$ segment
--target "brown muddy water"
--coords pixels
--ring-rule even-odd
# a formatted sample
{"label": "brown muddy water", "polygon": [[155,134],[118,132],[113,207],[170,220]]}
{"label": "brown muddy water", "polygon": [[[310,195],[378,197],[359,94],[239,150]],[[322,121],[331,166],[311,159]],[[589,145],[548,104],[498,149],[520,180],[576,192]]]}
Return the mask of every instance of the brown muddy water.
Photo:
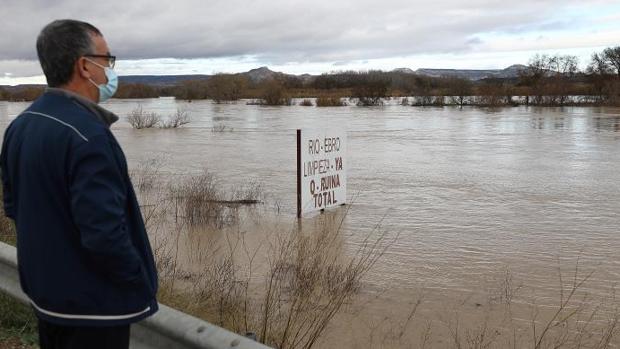
{"label": "brown muddy water", "polygon": [[[522,107],[497,109],[442,107],[406,107],[393,100],[381,107],[365,108],[350,106],[337,108],[252,106],[241,102],[217,105],[209,101],[186,102],[164,98],[140,100],[113,100],[103,105],[122,117],[112,128],[125,151],[130,168],[155,157],[163,162],[161,176],[169,178],[198,172],[205,168],[218,177],[222,186],[231,187],[254,181],[263,185],[266,211],[279,210],[277,220],[295,222],[295,129],[339,127],[348,131],[348,198],[354,203],[347,208],[341,242],[353,250],[376,224],[399,236],[365,278],[361,299],[335,318],[319,347],[455,347],[460,334],[464,343],[474,343],[474,333],[458,329],[499,322],[506,310],[493,302],[508,290],[517,293],[511,306],[511,320],[521,324],[517,332],[502,323],[501,328],[511,332],[505,337],[530,336],[531,322],[552,313],[561,296],[559,270],[563,272],[562,284],[570,284],[577,265],[579,276],[594,272],[581,289],[593,303],[606,301],[599,313],[601,324],[620,303],[611,296],[620,278],[620,108],[549,108]],[[139,104],[146,110],[169,116],[179,108],[189,112],[193,121],[180,129],[132,129],[124,117]],[[0,124],[3,128],[29,104],[0,102]],[[251,223],[246,234],[248,241],[261,241],[266,229],[252,237]],[[412,321],[407,320],[417,300],[423,300]],[[506,340],[513,347],[526,347],[526,342]],[[431,328],[428,342],[423,339],[427,326]]]}

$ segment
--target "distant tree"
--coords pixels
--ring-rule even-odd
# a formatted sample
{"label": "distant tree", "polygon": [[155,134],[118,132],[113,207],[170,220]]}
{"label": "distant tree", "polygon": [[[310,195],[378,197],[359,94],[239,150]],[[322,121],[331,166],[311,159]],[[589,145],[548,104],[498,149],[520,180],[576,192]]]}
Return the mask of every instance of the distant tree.
{"label": "distant tree", "polygon": [[[519,72],[519,85],[525,87],[526,97],[526,104],[532,103],[537,104],[564,104],[568,99],[568,95],[570,91],[570,81],[578,71],[578,60],[576,56],[566,55],[541,55],[537,54],[529,60],[527,68]],[[530,94],[533,98],[530,102]]]}
{"label": "distant tree", "polygon": [[158,89],[152,86],[144,84],[139,84],[137,83],[133,84],[121,83],[118,88],[118,90],[115,95],[115,98],[156,98],[160,96]]}
{"label": "distant tree", "polygon": [[416,86],[416,75],[411,73],[399,72],[390,72],[389,75],[391,81],[391,85],[390,87],[392,91],[398,91],[407,95],[414,95],[413,91],[415,90]]}
{"label": "distant tree", "polygon": [[218,103],[237,100],[241,98],[244,91],[248,87],[248,82],[247,78],[237,74],[218,74],[213,76],[207,81],[206,86],[208,96]]}
{"label": "distant tree", "polygon": [[202,81],[194,80],[187,80],[189,81],[184,81],[177,85],[177,87],[175,90],[175,97],[178,99],[191,100],[200,99],[204,99],[208,98],[206,82]]}
{"label": "distant tree", "polygon": [[610,70],[616,74],[619,79],[620,77],[620,46],[613,47],[607,48],[603,51],[602,56],[605,62],[610,68]]}
{"label": "distant tree", "polygon": [[614,104],[618,104],[620,89],[620,46],[607,49],[600,53],[594,53],[586,71],[589,80],[592,86],[592,93],[597,96],[599,102],[610,102]]}
{"label": "distant tree", "polygon": [[451,77],[446,79],[447,87],[446,91],[452,100],[452,103],[462,106],[466,103],[466,97],[471,96],[473,91],[472,87],[473,85],[470,80],[456,77]]}
{"label": "distant tree", "polygon": [[570,80],[574,77],[578,70],[578,59],[576,56],[566,55],[556,55],[550,57],[549,64],[550,77],[546,79],[546,93],[550,98],[549,103],[562,105],[567,102],[570,91]]}
{"label": "distant tree", "polygon": [[291,89],[302,88],[303,86],[303,81],[299,77],[291,75],[286,75],[278,79],[284,87],[286,89]]}
{"label": "distant tree", "polygon": [[433,90],[436,86],[435,79],[429,77],[421,76],[416,76],[414,80],[415,84],[412,90],[411,89],[411,94],[415,96],[414,100],[411,105],[418,106],[425,106],[433,104]]}
{"label": "distant tree", "polygon": [[358,98],[358,105],[363,106],[374,106],[383,104],[382,99],[387,97],[390,81],[388,77],[380,72],[374,72],[373,71],[366,73],[360,73],[358,82],[352,89],[352,97]]}
{"label": "distant tree", "polygon": [[266,81],[261,84],[261,97],[262,101],[261,104],[266,105],[271,105],[275,106],[280,105],[291,105],[292,101],[290,97],[288,96],[283,83],[278,80],[274,79]]}
{"label": "distant tree", "polygon": [[[541,55],[537,54],[529,60],[526,69],[519,71],[519,84],[526,87],[526,104],[532,103],[537,104],[542,104],[544,95],[543,86],[545,77],[548,75],[550,65],[551,57],[547,55]],[[532,97],[532,101],[530,101],[530,96]]]}
{"label": "distant tree", "polygon": [[609,75],[613,74],[613,71],[602,53],[593,53],[591,60],[587,68],[587,73],[590,74],[605,75]]}
{"label": "distant tree", "polygon": [[512,92],[509,85],[501,79],[496,79],[490,78],[488,79],[484,79],[477,88],[477,99],[476,104],[484,106],[492,106],[490,107],[509,105],[513,104],[512,101]]}

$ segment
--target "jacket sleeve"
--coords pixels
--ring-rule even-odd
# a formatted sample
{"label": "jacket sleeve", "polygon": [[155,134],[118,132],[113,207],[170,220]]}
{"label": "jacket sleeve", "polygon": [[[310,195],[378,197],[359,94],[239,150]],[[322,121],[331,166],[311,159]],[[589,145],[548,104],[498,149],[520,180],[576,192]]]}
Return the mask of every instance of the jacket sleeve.
{"label": "jacket sleeve", "polygon": [[8,128],[4,135],[1,153],[0,154],[0,174],[2,182],[2,188],[3,206],[5,215],[11,219],[15,219],[14,204],[10,182],[8,176],[8,163],[7,165],[8,157],[7,153],[8,149],[7,144]]}
{"label": "jacket sleeve", "polygon": [[145,280],[143,272],[142,262],[133,244],[127,228],[125,213],[126,209],[126,185],[118,162],[114,155],[112,145],[106,135],[93,137],[76,148],[71,159],[70,173],[69,178],[72,216],[78,228],[80,236],[80,243],[96,266],[101,269],[113,280],[123,285],[129,286],[144,284]]}

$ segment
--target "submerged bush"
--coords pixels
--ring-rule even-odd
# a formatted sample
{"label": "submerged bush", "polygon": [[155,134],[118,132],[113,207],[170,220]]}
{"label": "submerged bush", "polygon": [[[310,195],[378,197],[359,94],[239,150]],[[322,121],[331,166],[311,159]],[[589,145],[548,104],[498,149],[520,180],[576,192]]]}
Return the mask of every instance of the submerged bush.
{"label": "submerged bush", "polygon": [[150,128],[154,127],[161,122],[161,116],[154,112],[145,112],[140,104],[139,106],[131,111],[127,117],[127,121],[130,123],[133,128],[137,129]]}
{"label": "submerged bush", "polygon": [[219,228],[235,223],[238,218],[237,208],[241,205],[255,204],[260,202],[260,198],[262,194],[262,188],[258,183],[252,182],[246,185],[233,188],[230,192],[225,192],[217,179],[209,171],[204,170],[201,174],[185,178],[170,184],[169,189],[169,195],[173,203],[176,221],[182,220],[190,226],[210,225]]}
{"label": "submerged bush", "polygon": [[161,121],[160,127],[165,129],[170,128],[177,128],[186,124],[190,123],[191,119],[189,114],[186,110],[177,109],[174,115],[173,113],[166,121]]}
{"label": "submerged bush", "polygon": [[284,105],[288,106],[292,104],[292,99],[288,96],[282,83],[276,80],[274,80],[264,84],[262,93],[261,94],[261,105],[277,106]]}
{"label": "submerged bush", "polygon": [[178,108],[175,113],[171,115],[165,120],[158,114],[154,112],[148,112],[144,111],[141,105],[140,105],[131,111],[127,118],[127,120],[133,128],[138,129],[158,127],[163,129],[176,128],[180,127],[191,122],[190,114],[186,111]]}

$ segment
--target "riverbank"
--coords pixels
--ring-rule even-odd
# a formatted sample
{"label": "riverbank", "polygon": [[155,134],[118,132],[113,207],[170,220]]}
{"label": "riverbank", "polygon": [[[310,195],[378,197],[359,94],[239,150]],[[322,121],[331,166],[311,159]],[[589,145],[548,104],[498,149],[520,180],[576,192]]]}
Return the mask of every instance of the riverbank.
{"label": "riverbank", "polygon": [[[502,94],[506,91],[499,90],[495,93],[487,95],[451,95],[447,94],[429,95],[410,95],[401,91],[395,91],[380,97],[354,97],[350,89],[321,90],[303,89],[292,89],[277,91],[251,90],[233,99],[219,99],[199,94],[185,96],[177,94],[117,94],[112,100],[133,99],[144,99],[166,97],[173,97],[180,101],[189,101],[206,100],[218,103],[229,103],[244,100],[253,105],[282,106],[335,107],[353,105],[361,107],[380,106],[391,100],[398,100],[403,106],[420,107],[466,106],[483,108],[494,107],[515,107],[522,106],[545,107],[620,107],[620,97],[608,97],[597,95],[539,95],[535,96]],[[15,102],[30,102],[39,97],[44,91],[44,87],[29,87],[14,93],[0,94],[0,101]]]}

